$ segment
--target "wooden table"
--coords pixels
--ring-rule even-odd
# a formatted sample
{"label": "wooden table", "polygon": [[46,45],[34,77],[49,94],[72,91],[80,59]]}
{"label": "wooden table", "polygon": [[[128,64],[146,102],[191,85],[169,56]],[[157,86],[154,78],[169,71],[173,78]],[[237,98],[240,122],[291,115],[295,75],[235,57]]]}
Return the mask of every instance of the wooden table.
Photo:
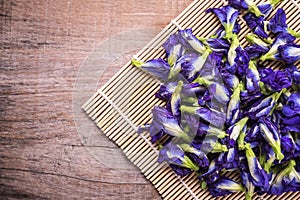
{"label": "wooden table", "polygon": [[[131,51],[123,52],[124,56],[120,57],[102,72],[97,70],[96,64],[91,68],[85,65],[93,52],[103,45],[116,34],[124,34],[149,29],[151,33],[141,36],[146,40],[150,40],[158,31],[164,27],[189,4],[192,0],[150,0],[116,0],[112,1],[96,0],[54,0],[50,1],[20,0],[1,0],[0,5],[1,40],[0,93],[0,199],[136,199],[161,199],[153,187],[133,165],[129,162],[118,148],[102,134],[90,120],[85,116],[80,108],[80,103],[86,101],[88,96],[93,94],[98,85],[93,85],[81,93],[75,92],[78,87],[78,76],[86,69],[94,70],[102,76],[97,80],[87,78],[85,84],[93,83],[101,85],[110,77],[138,51],[137,47]],[[99,133],[92,137],[99,137],[100,144],[85,143],[85,137],[82,133],[83,128],[91,128],[91,133]]]}

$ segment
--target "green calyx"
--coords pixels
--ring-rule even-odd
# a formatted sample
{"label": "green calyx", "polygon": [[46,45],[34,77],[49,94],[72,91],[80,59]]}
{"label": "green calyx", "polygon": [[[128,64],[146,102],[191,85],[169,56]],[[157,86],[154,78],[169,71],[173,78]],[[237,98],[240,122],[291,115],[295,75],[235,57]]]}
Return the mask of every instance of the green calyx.
{"label": "green calyx", "polygon": [[283,0],[270,0],[270,4],[271,4],[273,8],[278,4],[281,2],[285,1]]}
{"label": "green calyx", "polygon": [[143,67],[141,66],[145,64],[145,63],[141,61],[134,59],[131,60],[131,64],[133,64],[135,66],[141,68],[139,67]]}
{"label": "green calyx", "polygon": [[191,161],[189,157],[185,156],[184,155],[183,162],[182,166],[183,164],[183,166],[193,170],[194,171],[198,171],[199,170],[199,166],[198,166]]}
{"label": "green calyx", "polygon": [[228,150],[227,146],[225,145],[223,145],[218,142],[216,142],[213,147],[212,151],[210,152],[215,153],[227,152]]}
{"label": "green calyx", "polygon": [[257,17],[259,17],[263,15],[257,6],[254,2],[251,2],[248,6],[248,10],[252,13]]}
{"label": "green calyx", "polygon": [[198,107],[193,107],[182,105],[181,104],[180,109],[181,111],[193,114],[197,113],[195,112],[200,108]]}
{"label": "green calyx", "polygon": [[297,32],[292,29],[288,28],[287,29],[288,33],[297,38],[299,38],[300,36],[300,32]]}

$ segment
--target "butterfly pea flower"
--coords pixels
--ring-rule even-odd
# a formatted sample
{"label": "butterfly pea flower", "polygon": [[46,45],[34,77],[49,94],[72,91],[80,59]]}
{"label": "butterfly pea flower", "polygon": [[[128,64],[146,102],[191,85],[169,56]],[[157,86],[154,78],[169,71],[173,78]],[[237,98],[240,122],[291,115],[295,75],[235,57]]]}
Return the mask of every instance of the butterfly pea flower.
{"label": "butterfly pea flower", "polygon": [[260,4],[257,7],[260,12],[259,16],[258,16],[251,12],[246,13],[243,17],[250,29],[257,35],[263,38],[268,38],[270,33],[269,22],[264,20],[270,15],[270,14],[276,4],[280,2],[279,1],[275,2],[275,1],[271,2],[268,2]]}
{"label": "butterfly pea flower", "polygon": [[207,87],[208,87],[211,97],[212,96],[216,99],[221,103],[224,104],[228,104],[226,103],[230,100],[229,97],[229,92],[227,88],[223,85],[219,84],[221,83],[211,81],[206,79],[202,77],[199,77],[195,79],[194,82],[202,84]]}
{"label": "butterfly pea flower", "polygon": [[187,83],[189,84],[184,84],[181,91],[181,94],[186,96],[187,97],[194,97],[199,95],[203,95],[207,89],[202,85],[198,83]]}
{"label": "butterfly pea flower", "polygon": [[181,58],[187,51],[187,46],[186,42],[181,38],[181,36],[177,33],[170,35],[168,39],[162,45],[165,50],[166,54],[167,62],[168,60],[169,65],[173,67],[174,65],[180,57]]}
{"label": "butterfly pea flower", "polygon": [[270,42],[272,41],[266,40],[262,40],[262,39],[258,37],[258,35],[250,33],[248,35],[247,33],[246,39],[249,43],[254,45],[255,44],[259,46],[261,46],[259,47],[265,51],[265,52],[269,51],[270,47]]}
{"label": "butterfly pea flower", "polygon": [[247,200],[251,200],[255,192],[255,186],[252,182],[252,179],[249,170],[247,166],[247,161],[245,156],[241,155],[240,157],[239,155],[240,171],[241,180],[245,190],[245,199]]}
{"label": "butterfly pea flower", "polygon": [[237,143],[238,150],[240,150],[240,151],[245,149],[245,141],[246,135],[248,128],[247,124],[245,124],[245,125],[242,129],[240,133],[236,143]]}
{"label": "butterfly pea flower", "polygon": [[264,61],[267,60],[281,60],[280,53],[279,55],[278,48],[283,45],[290,44],[295,40],[295,37],[291,35],[288,33],[280,33],[276,38],[272,44],[271,47],[268,52],[261,57],[260,60]]}
{"label": "butterfly pea flower", "polygon": [[[239,42],[237,35],[234,34],[232,38],[232,42],[229,49],[228,53],[227,60],[230,66],[233,66],[235,64],[235,60],[237,56],[237,54],[236,50],[239,46],[240,45]],[[235,73],[234,71],[233,73]]]}
{"label": "butterfly pea flower", "polygon": [[214,52],[223,53],[227,53],[229,49],[230,45],[230,44],[227,39],[221,38],[211,38],[205,39],[207,38],[199,38],[206,46]]}
{"label": "butterfly pea flower", "polygon": [[[224,40],[226,33],[224,26],[220,26],[217,30],[211,37],[212,38],[223,38]],[[234,26],[232,33],[234,34],[238,34],[239,33],[241,29],[241,25],[239,23],[235,23]]]}
{"label": "butterfly pea flower", "polygon": [[266,68],[262,70],[260,74],[261,75],[261,79],[260,80],[273,91],[278,92],[285,88],[287,88],[291,87],[292,83],[291,76],[287,71],[277,70],[275,70],[275,71],[270,68]]}
{"label": "butterfly pea flower", "polygon": [[296,93],[291,94],[288,99],[285,106],[282,108],[282,112],[285,116],[290,117],[292,117],[300,114],[300,93],[298,92],[294,92]]}
{"label": "butterfly pea flower", "polygon": [[[165,132],[161,130],[157,130],[158,128],[159,125],[158,124],[154,122],[154,123],[150,124],[152,125],[148,124],[142,125],[138,127],[137,133],[142,134],[144,132],[150,132],[151,139],[150,140],[152,144],[153,144],[159,140],[165,135],[167,134]],[[155,128],[156,130],[154,130]]]}
{"label": "butterfly pea flower", "polygon": [[210,184],[208,188],[209,191],[211,195],[215,197],[220,196],[224,196],[228,195],[232,193],[244,191],[244,190],[243,186],[239,183],[231,179],[224,177],[220,177],[218,180]]}
{"label": "butterfly pea flower", "polygon": [[265,189],[269,188],[269,181],[270,177],[267,173],[262,167],[258,160],[249,143],[246,143],[245,146],[245,153],[247,161],[249,173],[253,184],[258,187],[261,187]]}
{"label": "butterfly pea flower", "polygon": [[214,126],[207,125],[203,123],[199,126],[198,130],[202,132],[204,132],[207,134],[205,135],[216,136],[218,138],[222,139],[226,137],[227,136],[229,135],[223,130],[221,130],[218,128],[212,127]]}
{"label": "butterfly pea flower", "polygon": [[223,144],[222,144],[218,141],[218,137],[213,135],[207,135],[203,140],[200,147],[200,150],[207,154],[210,153],[218,153],[227,152],[228,150],[227,146]]}
{"label": "butterfly pea flower", "polygon": [[199,72],[199,76],[200,76],[207,80],[216,82],[220,82],[219,77],[220,79],[219,70],[219,66],[221,65],[222,61],[222,57],[220,54],[213,52],[208,56],[208,57],[205,63]]}
{"label": "butterfly pea flower", "polygon": [[201,182],[202,181],[204,180],[209,186],[212,182],[213,183],[220,179],[221,175],[220,177],[220,170],[221,170],[216,164],[215,159],[213,159],[210,163],[207,171],[201,174],[200,174],[198,178],[199,178]]}
{"label": "butterfly pea flower", "polygon": [[265,17],[261,16],[257,17],[252,13],[248,13],[243,16],[245,17],[243,17],[246,22],[248,26],[252,31],[253,33],[262,38],[268,38],[269,36],[269,31],[270,33],[268,26],[269,23],[266,20],[265,22]]}
{"label": "butterfly pea flower", "polygon": [[186,133],[178,123],[178,119],[173,116],[171,112],[169,112],[166,108],[158,106],[155,106],[152,111],[152,114],[153,120],[151,124],[150,131],[151,134],[155,135],[157,132],[162,131],[171,136],[179,137],[188,142],[192,141],[191,140],[190,136]]}
{"label": "butterfly pea flower", "polygon": [[257,44],[255,44],[245,47],[245,50],[248,54],[251,60],[256,59],[260,57],[268,51],[268,49],[266,49],[261,46]]}
{"label": "butterfly pea flower", "polygon": [[291,94],[286,103],[287,104],[283,106],[282,111],[283,117],[282,115],[281,130],[284,132],[292,131],[296,132],[300,132],[300,92],[296,92],[292,94]]}
{"label": "butterfly pea flower", "polygon": [[231,96],[230,100],[228,104],[226,116],[226,122],[229,126],[230,125],[234,124],[237,120],[239,116],[240,112],[240,93],[244,86],[241,84],[238,85],[238,86],[233,89],[233,92]]}
{"label": "butterfly pea flower", "polygon": [[176,174],[180,176],[186,176],[192,173],[193,171],[191,169],[177,165],[173,164],[169,164],[169,165]]}
{"label": "butterfly pea flower", "polygon": [[239,14],[238,10],[237,10],[231,6],[225,6],[221,8],[212,8],[207,10],[207,12],[213,12],[218,18],[221,23],[225,29],[225,37],[228,38],[232,38],[233,34],[233,30],[235,26],[235,24],[238,24],[237,19]]}
{"label": "butterfly pea flower", "polygon": [[250,59],[248,69],[246,71],[246,88],[249,93],[253,94],[259,92],[260,88],[260,77],[259,72],[256,66],[256,62],[255,62],[251,60]]}
{"label": "butterfly pea flower", "polygon": [[281,145],[282,151],[285,157],[283,160],[283,162],[288,161],[295,158],[300,155],[300,147],[295,141],[291,133],[287,133],[281,137]]}
{"label": "butterfly pea flower", "polygon": [[269,116],[273,113],[276,104],[283,91],[282,89],[282,91],[274,93],[264,98],[261,98],[257,101],[250,107],[248,111],[244,112],[252,119],[255,120],[260,118],[261,117],[265,116]]}
{"label": "butterfly pea flower", "polygon": [[205,53],[207,50],[207,49],[201,41],[192,33],[192,29],[187,29],[183,30],[179,30],[178,32],[178,35],[189,45],[189,49],[187,50],[197,52],[201,54]]}
{"label": "butterfly pea flower", "polygon": [[260,132],[263,137],[268,143],[272,148],[276,156],[276,159],[280,161],[285,157],[281,151],[281,140],[280,135],[276,126],[267,118],[260,118],[259,121]]}
{"label": "butterfly pea flower", "polygon": [[300,71],[296,66],[292,65],[288,65],[286,68],[286,70],[290,75],[291,73],[292,83],[292,89],[295,91],[300,91]]}
{"label": "butterfly pea flower", "polygon": [[272,19],[270,19],[269,27],[272,32],[276,34],[283,33],[288,33],[296,37],[300,37],[300,33],[298,33],[293,30],[289,28],[286,22],[286,15],[283,9],[281,8],[279,8],[275,14]]}
{"label": "butterfly pea flower", "polygon": [[296,171],[295,166],[297,165],[296,164],[295,160],[290,160],[287,166],[277,173],[275,177],[269,190],[269,193],[272,194],[279,195],[285,192],[294,191],[298,191],[300,188],[300,173]]}
{"label": "butterfly pea flower", "polygon": [[233,35],[232,39],[232,43],[228,52],[227,61],[227,65],[226,67],[229,72],[233,74],[237,73],[240,76],[244,75],[246,69],[249,63],[250,59],[249,55],[248,54],[240,45],[238,40],[237,35]]}
{"label": "butterfly pea flower", "polygon": [[171,102],[170,100],[171,106],[171,110],[174,117],[179,118],[180,118],[180,109],[179,111],[181,99],[180,94],[183,86],[183,82],[181,81],[179,81],[178,84],[175,89],[171,97]]}
{"label": "butterfly pea flower", "polygon": [[171,142],[170,142],[161,149],[159,153],[158,160],[159,163],[166,162],[170,164],[172,164],[184,167],[190,169],[194,171],[198,171],[199,170],[199,166],[198,166],[192,162],[188,156],[186,156],[182,148],[178,145]]}
{"label": "butterfly pea flower", "polygon": [[251,13],[253,14],[257,17],[262,16],[267,17],[271,12],[274,7],[279,3],[283,1],[284,0],[271,0],[261,4],[257,5],[256,5],[254,1],[250,0],[229,0],[229,4],[240,10],[246,10]]}
{"label": "butterfly pea flower", "polygon": [[234,90],[234,88],[238,87],[239,83],[239,79],[236,75],[231,73],[226,69],[222,69],[220,73],[220,75],[223,81],[227,87],[228,88],[232,90]]}
{"label": "butterfly pea flower", "polygon": [[256,16],[258,17],[262,15],[263,15],[256,4],[254,4],[256,3],[250,0],[229,0],[229,4],[235,7],[236,8],[242,10],[240,9],[246,10],[252,13]]}
{"label": "butterfly pea flower", "polygon": [[168,79],[168,78],[170,71],[170,66],[166,61],[161,58],[157,59],[155,59],[148,61],[145,63],[134,59],[131,61],[133,65],[147,72],[153,76],[157,78],[163,82]]}
{"label": "butterfly pea flower", "polygon": [[280,59],[284,61],[288,64],[294,63],[300,59],[300,45],[292,44],[287,44],[285,45],[279,46],[278,49],[280,57]]}
{"label": "butterfly pea flower", "polygon": [[235,141],[237,140],[244,127],[245,127],[247,122],[249,118],[247,117],[245,117],[243,118],[234,124],[230,126],[227,130],[227,134],[229,135],[229,138]]}
{"label": "butterfly pea flower", "polygon": [[183,55],[174,66],[171,70],[170,73],[169,78],[177,78],[177,76],[179,72],[187,79],[191,82],[203,67],[204,66],[211,51],[209,50],[208,50],[203,53],[204,54],[191,53]]}
{"label": "butterfly pea flower", "polygon": [[215,110],[211,108],[201,107],[193,107],[182,105],[181,104],[180,110],[183,112],[185,112],[199,116],[202,119],[214,126],[219,127],[219,128],[224,126],[226,116],[225,115],[225,114],[219,111]]}
{"label": "butterfly pea flower", "polygon": [[172,95],[175,90],[177,83],[175,82],[167,82],[169,83],[162,84],[157,92],[155,93],[155,97],[164,101],[168,101],[170,100]]}
{"label": "butterfly pea flower", "polygon": [[219,168],[226,169],[234,169],[238,168],[239,164],[238,159],[238,151],[237,147],[232,147],[228,149],[229,150],[225,152],[221,152],[218,157],[216,161],[216,164],[221,167]]}
{"label": "butterfly pea flower", "polygon": [[209,166],[209,160],[205,153],[200,150],[197,149],[187,144],[180,144],[180,146],[186,153],[190,159],[194,161],[199,167],[204,168]]}

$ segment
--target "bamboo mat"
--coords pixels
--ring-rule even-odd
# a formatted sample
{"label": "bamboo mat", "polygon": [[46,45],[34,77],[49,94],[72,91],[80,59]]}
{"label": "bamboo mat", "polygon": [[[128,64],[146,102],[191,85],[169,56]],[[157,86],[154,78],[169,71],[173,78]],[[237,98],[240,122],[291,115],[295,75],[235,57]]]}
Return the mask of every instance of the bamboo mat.
{"label": "bamboo mat", "polygon": [[[130,161],[139,168],[146,178],[151,182],[161,195],[163,199],[202,199],[215,199],[210,195],[208,191],[200,189],[199,182],[195,174],[184,177],[179,177],[165,164],[156,162],[158,154],[157,146],[150,143],[150,137],[147,132],[139,136],[136,132],[138,126],[151,122],[151,109],[156,105],[163,105],[162,101],[155,99],[154,95],[159,88],[160,84],[157,80],[153,79],[150,75],[131,65],[130,61],[116,74],[84,104],[83,109],[104,133],[121,148]],[[163,42],[172,34],[181,29],[192,28],[194,34],[203,37],[207,37],[216,31],[220,24],[216,17],[212,14],[204,13],[208,8],[215,7],[220,7],[227,4],[226,1],[196,0],[191,4],[178,16],[173,20],[152,40],[134,57],[142,61],[165,56],[162,46]],[[299,0],[289,0],[278,5],[283,8],[287,14],[287,22],[291,28],[300,32],[300,4]],[[264,199],[273,200],[286,199],[290,200],[295,199],[300,199],[300,192],[290,192],[279,196],[263,195],[261,196],[255,195],[253,199]],[[245,35],[250,32],[242,18],[238,19],[242,27],[239,37],[244,38]],[[237,193],[218,199],[244,199],[244,193]],[[281,66],[271,62],[264,64],[277,68]],[[227,174],[232,178],[238,178],[238,173]],[[247,45],[247,41],[243,39],[241,41],[242,46]]]}

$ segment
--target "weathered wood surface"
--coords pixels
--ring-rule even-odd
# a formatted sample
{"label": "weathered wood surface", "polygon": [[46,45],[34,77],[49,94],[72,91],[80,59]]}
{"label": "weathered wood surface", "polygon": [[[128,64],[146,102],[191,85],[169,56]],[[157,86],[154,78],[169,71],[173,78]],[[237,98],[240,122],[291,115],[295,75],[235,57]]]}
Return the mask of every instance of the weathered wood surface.
{"label": "weathered wood surface", "polygon": [[[189,4],[192,0],[153,0],[149,1],[141,0],[116,0],[112,1],[96,0],[77,1],[73,0],[32,1],[26,0],[0,0],[1,59],[0,73],[0,199],[161,199],[151,184],[143,176],[125,157],[115,145],[99,132],[99,138],[100,143],[84,145],[81,140],[82,136],[77,132],[91,127],[93,133],[99,131],[93,123],[80,111],[79,105],[88,99],[86,97],[95,93],[90,89],[74,98],[74,88],[78,79],[77,74],[91,54],[103,41],[118,33],[151,27],[158,29],[163,28]],[[126,56],[120,58],[104,71],[99,84],[101,84],[115,73],[137,51],[125,52]],[[150,33],[145,39],[150,39],[154,33]],[[98,70],[94,67],[90,70]]]}

